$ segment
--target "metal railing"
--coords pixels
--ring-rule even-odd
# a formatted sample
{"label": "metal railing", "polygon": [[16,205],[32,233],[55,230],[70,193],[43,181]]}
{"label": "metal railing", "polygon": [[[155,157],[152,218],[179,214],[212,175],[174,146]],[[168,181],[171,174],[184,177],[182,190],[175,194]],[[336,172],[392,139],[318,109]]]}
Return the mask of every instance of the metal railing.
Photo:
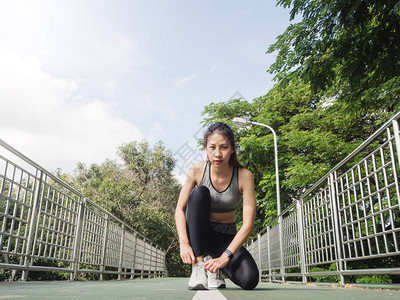
{"label": "metal railing", "polygon": [[[354,275],[400,274],[400,210],[399,206],[400,192],[399,182],[400,162],[400,143],[399,128],[400,112],[386,123],[307,191],[292,205],[282,212],[281,235],[280,237],[278,218],[261,231],[256,238],[246,246],[258,264],[261,279],[266,279],[285,282],[287,277],[296,277],[304,282],[315,276],[339,276],[341,283],[345,284],[345,276]],[[375,264],[379,267],[370,267]]]}
{"label": "metal railing", "polygon": [[119,280],[123,277],[157,277],[166,275],[165,260],[166,253],[158,246],[137,232],[107,211],[81,194],[81,193],[50,173],[4,142],[0,140],[0,217],[0,269],[11,269],[13,278],[18,270],[22,270],[22,279],[27,280],[29,271],[51,271],[71,273],[71,279],[77,278],[80,273],[99,273],[102,280],[104,274],[117,274]]}

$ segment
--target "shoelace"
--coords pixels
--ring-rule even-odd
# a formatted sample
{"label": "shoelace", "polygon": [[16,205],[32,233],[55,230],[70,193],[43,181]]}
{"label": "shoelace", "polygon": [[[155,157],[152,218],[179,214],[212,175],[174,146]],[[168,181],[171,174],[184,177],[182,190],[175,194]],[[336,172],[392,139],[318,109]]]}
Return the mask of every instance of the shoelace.
{"label": "shoelace", "polygon": [[194,268],[195,270],[195,276],[197,277],[199,274],[201,270],[202,266],[199,264],[195,264]]}

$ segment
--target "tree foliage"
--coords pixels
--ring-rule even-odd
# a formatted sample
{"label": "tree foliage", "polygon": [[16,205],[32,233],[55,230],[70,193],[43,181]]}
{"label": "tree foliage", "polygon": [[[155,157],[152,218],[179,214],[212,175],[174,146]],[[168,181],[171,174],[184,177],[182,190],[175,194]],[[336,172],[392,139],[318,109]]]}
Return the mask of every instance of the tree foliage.
{"label": "tree foliage", "polygon": [[346,1],[342,0],[278,0],[277,4],[286,8],[291,7],[290,19],[301,18],[299,22],[291,24],[284,33],[277,37],[276,42],[268,48],[268,54],[277,51],[276,62],[270,66],[269,71],[276,74],[275,79],[281,83],[286,84],[295,78],[300,78],[305,82],[310,84],[312,91],[332,96],[348,104],[353,111],[370,108],[379,109],[383,108],[392,111],[399,108],[400,90],[400,17],[400,1],[396,0],[377,1],[369,0]]}
{"label": "tree foliage", "polygon": [[[275,130],[278,136],[279,176],[280,176],[282,209],[289,205],[321,177],[344,158],[364,140],[371,134],[388,118],[388,114],[383,112],[373,112],[348,114],[346,105],[340,102],[324,100],[312,93],[310,86],[298,80],[294,80],[285,86],[276,85],[265,95],[255,99],[251,102],[239,99],[218,103],[212,103],[204,108],[203,115],[207,116],[203,120],[204,125],[209,125],[218,121],[223,121],[231,125],[233,117],[242,116],[250,116],[252,121],[268,124]],[[262,227],[269,223],[277,216],[276,185],[273,136],[267,128],[254,126],[245,130],[233,128],[237,139],[240,161],[253,172],[256,185],[256,194],[258,203],[257,212],[257,226]]]}
{"label": "tree foliage", "polygon": [[172,275],[181,274],[183,269],[176,266],[178,253],[177,248],[177,238],[174,219],[174,212],[180,189],[180,185],[172,173],[175,165],[175,161],[170,150],[166,149],[161,141],[152,147],[146,141],[138,142],[134,141],[123,145],[118,148],[118,154],[123,163],[111,160],[107,160],[100,164],[93,164],[88,167],[78,162],[72,184],[86,196],[109,211],[148,238],[168,251],[167,257],[168,269]]}

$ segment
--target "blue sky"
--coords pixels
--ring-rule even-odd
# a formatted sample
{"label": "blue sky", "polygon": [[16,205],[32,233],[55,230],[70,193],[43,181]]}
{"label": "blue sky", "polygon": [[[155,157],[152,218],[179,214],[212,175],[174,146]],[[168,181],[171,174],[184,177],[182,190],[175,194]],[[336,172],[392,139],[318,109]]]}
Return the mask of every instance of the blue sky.
{"label": "blue sky", "polygon": [[[0,0],[0,106],[0,138],[7,142],[44,167],[52,171],[59,167],[71,173],[79,160],[88,165],[116,157],[116,146],[135,140],[147,139],[152,144],[160,140],[176,154],[185,144],[194,149],[196,142],[194,136],[199,129],[203,107],[213,102],[228,101],[237,91],[249,100],[264,94],[273,86],[272,77],[266,71],[275,58],[273,54],[265,54],[268,47],[289,24],[289,10],[274,6],[276,1],[180,1],[176,0],[126,1],[73,0],[41,1]],[[182,166],[185,162],[177,161]]]}

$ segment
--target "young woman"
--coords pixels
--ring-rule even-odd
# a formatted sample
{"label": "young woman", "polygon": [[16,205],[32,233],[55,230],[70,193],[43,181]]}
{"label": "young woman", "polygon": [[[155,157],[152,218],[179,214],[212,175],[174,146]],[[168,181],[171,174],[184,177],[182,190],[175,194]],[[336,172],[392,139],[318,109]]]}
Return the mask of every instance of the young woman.
{"label": "young woman", "polygon": [[[234,135],[230,127],[224,123],[219,122],[209,126],[204,135],[204,145],[207,155],[207,161],[197,163],[191,167],[181,191],[175,212],[175,216],[180,245],[180,254],[183,262],[192,265],[192,274],[189,281],[189,289],[193,290],[213,288],[224,288],[225,284],[221,271],[232,281],[244,289],[254,289],[259,282],[259,272],[254,260],[248,251],[242,246],[252,231],[254,226],[256,207],[253,178],[252,173],[243,167],[238,161],[235,149]],[[243,224],[239,231],[236,230],[236,210],[243,198]]]}

